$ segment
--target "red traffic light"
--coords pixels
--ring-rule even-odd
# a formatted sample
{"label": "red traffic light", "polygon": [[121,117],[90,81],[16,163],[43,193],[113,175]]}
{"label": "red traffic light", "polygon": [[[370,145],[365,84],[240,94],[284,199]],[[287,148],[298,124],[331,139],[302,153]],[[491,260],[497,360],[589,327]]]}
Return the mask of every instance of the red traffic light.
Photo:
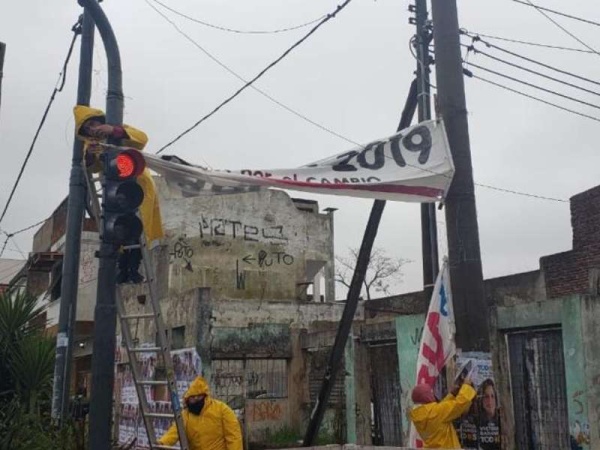
{"label": "red traffic light", "polygon": [[109,179],[120,180],[125,180],[137,177],[142,173],[146,166],[145,160],[140,152],[134,149],[127,149],[123,150],[109,150],[104,153],[104,167],[105,177]]}
{"label": "red traffic light", "polygon": [[131,155],[124,153],[117,155],[116,164],[118,172],[120,178],[130,178],[135,171],[135,163]]}

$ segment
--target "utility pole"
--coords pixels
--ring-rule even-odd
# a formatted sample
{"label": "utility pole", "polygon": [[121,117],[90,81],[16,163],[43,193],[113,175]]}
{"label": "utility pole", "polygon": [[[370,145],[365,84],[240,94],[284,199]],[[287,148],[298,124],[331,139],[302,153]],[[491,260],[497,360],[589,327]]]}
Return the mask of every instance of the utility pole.
{"label": "utility pole", "polygon": [[[52,417],[62,424],[69,410],[71,367],[73,344],[75,333],[80,256],[82,226],[84,217],[86,196],[87,190],[83,170],[83,142],[75,138],[73,144],[72,160],[69,184],[69,189],[64,257],[62,266],[61,294],[57,340],[52,403]],[[91,93],[94,35],[94,24],[90,16],[84,11],[81,27],[81,40],[77,104],[84,105],[89,105]]]}
{"label": "utility pole", "polygon": [[0,107],[1,105],[1,101],[2,85],[3,71],[4,63],[6,48],[6,44],[2,42],[0,42]]}
{"label": "utility pole", "polygon": [[[108,242],[102,237],[99,253],[99,262],[97,300],[94,317],[95,324],[92,359],[92,374],[89,421],[90,419],[89,446],[90,450],[111,450],[111,434],[116,336],[116,264],[117,254],[115,246]],[[121,125],[123,117],[123,99],[121,61],[117,41],[109,21],[99,4],[94,0],[78,0],[93,19],[103,41],[107,57],[108,75],[108,87],[106,103],[106,123],[112,125]]]}
{"label": "utility pole", "polygon": [[[427,0],[416,0],[414,10],[411,6],[408,10],[415,11],[416,39],[414,43],[417,55],[417,68],[416,72],[418,87],[418,122],[431,120],[430,79],[430,72],[429,67],[430,63],[429,46],[431,39],[430,31],[427,26],[428,15],[427,6]],[[422,248],[423,260],[423,279],[424,289],[428,299],[431,295],[436,278],[439,271],[439,263],[437,233],[437,225],[435,203],[422,203],[421,209]]]}
{"label": "utility pole", "polygon": [[450,270],[456,327],[456,343],[458,348],[464,351],[489,351],[489,335],[488,312],[484,289],[470,147],[459,30],[456,0],[432,0],[433,29],[435,49],[436,81],[439,110],[444,121],[455,166],[455,175],[445,201]]}
{"label": "utility pole", "polygon": [[[359,252],[354,272],[347,295],[347,299],[338,328],[325,372],[324,378],[313,410],[311,414],[303,442],[303,447],[309,447],[314,445],[336,378],[350,332],[371,254],[372,249],[386,202],[382,200],[375,200],[373,204]],[[399,125],[398,131],[410,126],[417,104],[417,88],[415,79],[411,85]]]}

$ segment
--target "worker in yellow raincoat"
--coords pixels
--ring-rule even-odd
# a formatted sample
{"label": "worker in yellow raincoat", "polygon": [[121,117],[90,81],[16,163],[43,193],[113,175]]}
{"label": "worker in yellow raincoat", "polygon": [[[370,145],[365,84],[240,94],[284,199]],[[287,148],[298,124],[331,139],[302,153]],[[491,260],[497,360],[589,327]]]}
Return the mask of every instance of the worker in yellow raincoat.
{"label": "worker in yellow raincoat", "polygon": [[[183,422],[189,445],[190,450],[242,450],[242,436],[239,422],[233,411],[225,403],[210,397],[209,388],[203,377],[198,376],[191,384],[184,396],[185,407],[182,413]],[[174,423],[158,442],[162,445],[174,445],[178,440],[177,428]]]}
{"label": "worker in yellow raincoat", "polygon": [[470,380],[466,379],[461,386],[455,386],[452,392],[441,401],[437,402],[432,387],[426,384],[419,384],[412,390],[412,401],[416,405],[410,412],[410,418],[424,443],[424,448],[453,449],[461,449],[457,434],[452,422],[468,411],[473,399],[477,396]]}
{"label": "worker in yellow raincoat", "polygon": [[[116,126],[106,124],[105,114],[101,110],[81,105],[76,105],[74,111],[77,137],[87,142],[84,148],[86,161],[92,161],[92,166],[96,166],[96,170],[100,171],[101,167],[97,161],[97,155],[104,149],[98,143],[110,138],[120,139],[122,147],[130,147],[142,152],[148,141],[147,135],[142,131],[128,125]],[[139,209],[147,244],[149,245],[164,236],[158,199],[154,182],[147,167],[137,179],[144,193],[144,198]],[[130,281],[135,283],[143,281],[138,271],[141,256],[138,252],[123,252],[119,260],[120,271],[118,277],[118,283]]]}

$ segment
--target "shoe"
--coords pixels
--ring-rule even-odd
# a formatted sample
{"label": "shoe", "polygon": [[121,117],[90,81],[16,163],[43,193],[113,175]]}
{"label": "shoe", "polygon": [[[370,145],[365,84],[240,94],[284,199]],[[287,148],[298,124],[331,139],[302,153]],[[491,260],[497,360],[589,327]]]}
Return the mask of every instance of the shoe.
{"label": "shoe", "polygon": [[129,282],[133,284],[138,284],[142,283],[145,279],[139,272],[135,271],[136,272],[131,272],[129,276]]}
{"label": "shoe", "polygon": [[116,279],[116,284],[124,284],[128,282],[130,278],[129,275],[128,271],[124,270],[118,270],[118,271]]}

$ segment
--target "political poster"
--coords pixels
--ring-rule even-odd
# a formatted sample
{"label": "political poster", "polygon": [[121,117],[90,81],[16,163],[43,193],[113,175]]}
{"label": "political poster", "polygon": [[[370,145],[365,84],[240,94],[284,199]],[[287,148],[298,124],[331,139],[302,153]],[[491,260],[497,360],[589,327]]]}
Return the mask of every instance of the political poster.
{"label": "political poster", "polygon": [[[118,438],[119,444],[130,444],[135,438],[136,442],[133,449],[140,450],[150,449],[150,445],[147,433],[139,407],[139,400],[129,364],[122,364],[117,375],[120,387],[120,398],[118,427]],[[181,400],[195,377],[201,374],[201,360],[195,348],[186,348],[178,350],[171,351],[171,356],[176,379],[178,395]],[[172,406],[165,391],[160,393],[148,385],[144,387],[148,405],[151,412],[164,413],[172,413]],[[138,355],[139,366],[143,379],[151,380],[157,377],[160,371],[156,352],[146,352]],[[172,420],[167,418],[152,419],[157,437],[162,436],[172,424]],[[142,346],[155,346],[149,343]]]}
{"label": "political poster", "polygon": [[317,193],[408,202],[438,202],[444,198],[450,186],[455,171],[443,122],[439,120],[430,120],[407,128],[393,135],[327,158],[292,169],[268,169],[214,170],[191,164],[175,156],[144,154],[148,167],[163,176],[170,187],[181,192],[182,196],[194,196],[249,192],[271,187]]}
{"label": "political poster", "polygon": [[482,352],[465,352],[458,356],[456,363],[460,366],[469,362],[473,365],[472,378],[473,384],[477,392],[477,396],[467,414],[460,418],[455,424],[458,432],[462,448],[470,450],[501,450],[501,433],[497,393],[493,373],[490,353]]}

